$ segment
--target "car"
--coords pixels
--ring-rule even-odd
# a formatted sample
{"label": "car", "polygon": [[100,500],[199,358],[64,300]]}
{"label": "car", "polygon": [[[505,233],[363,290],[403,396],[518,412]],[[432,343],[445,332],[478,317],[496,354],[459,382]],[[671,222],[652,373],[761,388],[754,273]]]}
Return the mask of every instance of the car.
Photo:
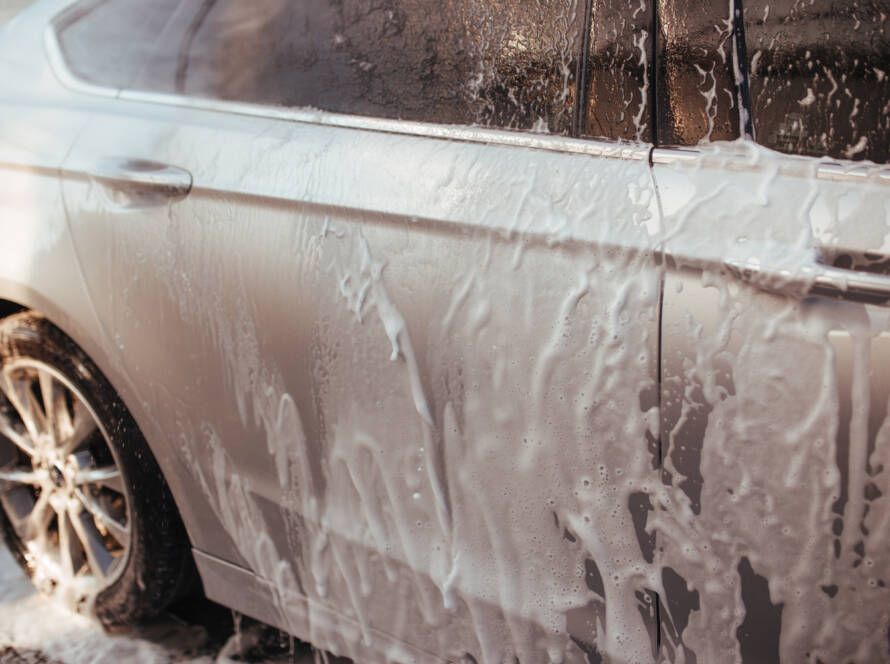
{"label": "car", "polygon": [[259,0],[41,0],[16,17],[0,35],[0,502],[6,542],[40,589],[111,625],[146,620],[199,582],[208,598],[356,662],[890,662],[890,167],[889,4],[883,0],[841,6],[827,0],[633,3],[511,0]]}

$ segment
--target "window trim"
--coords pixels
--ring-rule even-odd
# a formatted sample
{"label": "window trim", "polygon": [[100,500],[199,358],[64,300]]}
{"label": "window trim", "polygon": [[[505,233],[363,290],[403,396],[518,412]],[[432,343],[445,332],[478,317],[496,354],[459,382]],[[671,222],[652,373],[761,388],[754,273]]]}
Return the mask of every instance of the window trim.
{"label": "window trim", "polygon": [[[334,127],[482,144],[507,146],[632,161],[648,161],[651,166],[697,161],[703,157],[703,151],[696,147],[663,147],[650,143],[634,143],[602,138],[582,138],[460,125],[450,125],[352,115],[319,110],[280,107],[104,86],[81,80],[66,66],[56,32],[56,20],[46,27],[44,34],[44,49],[50,68],[60,85],[71,92],[110,99],[161,105]],[[815,173],[819,179],[858,182],[871,181],[890,186],[890,165],[838,160],[822,157],[777,153],[788,160],[789,167],[811,168],[812,161],[820,161]],[[760,148],[767,148],[751,140]]]}
{"label": "window trim", "polygon": [[[773,153],[780,159],[779,170],[790,175],[813,173],[813,162],[818,162],[815,169],[815,176],[820,180],[856,182],[869,182],[890,186],[890,165],[881,164],[872,162],[837,160],[827,157],[817,157],[806,155],[793,155],[776,151],[749,139],[742,138],[732,142],[721,141],[708,144],[714,147],[730,145],[736,142],[742,142]],[[694,147],[653,147],[650,158],[650,166],[658,165],[691,164],[707,158],[707,146],[704,150]],[[723,158],[731,160],[732,170],[753,170],[761,168],[761,164],[750,162],[745,155],[724,155]]]}
{"label": "window trim", "polygon": [[306,108],[290,108],[166,93],[111,87],[85,81],[74,74],[66,64],[57,35],[57,24],[66,17],[64,12],[46,27],[44,34],[44,49],[52,72],[60,84],[71,92],[126,101],[156,104],[192,109],[352,129],[475,143],[509,146],[635,161],[648,160],[653,146],[649,143],[634,143],[602,138],[576,138],[568,136],[461,125],[452,125],[352,115]]}

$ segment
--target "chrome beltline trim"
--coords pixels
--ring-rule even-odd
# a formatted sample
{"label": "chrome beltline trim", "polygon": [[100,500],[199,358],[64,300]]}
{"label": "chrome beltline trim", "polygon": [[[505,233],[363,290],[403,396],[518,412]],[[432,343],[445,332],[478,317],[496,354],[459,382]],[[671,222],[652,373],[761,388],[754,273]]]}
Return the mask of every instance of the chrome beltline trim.
{"label": "chrome beltline trim", "polygon": [[[870,181],[890,185],[890,167],[880,164],[836,161],[821,158],[775,153],[786,159],[788,168],[811,169],[815,160],[819,162],[816,168],[816,176],[820,179],[835,181],[848,181],[863,182]],[[707,155],[697,148],[652,148],[651,164],[656,165],[664,165],[692,163]],[[744,165],[745,155],[739,154],[738,158],[740,167]]]}
{"label": "chrome beltline trim", "polygon": [[845,164],[838,162],[826,162],[820,164],[818,169],[820,178],[841,181],[865,181],[876,176],[883,184],[890,184],[890,168],[880,165],[865,165],[859,162],[853,162]]}
{"label": "chrome beltline trim", "polygon": [[519,147],[637,161],[648,160],[652,147],[647,144],[634,144],[542,134],[523,133],[497,129],[388,119],[333,113],[314,109],[275,107],[249,103],[227,101],[173,94],[110,88],[86,82],[78,78],[70,71],[65,63],[53,25],[48,25],[44,37],[45,47],[51,69],[61,85],[72,92],[133,102],[151,103],[185,108],[336,127],[457,141]]}
{"label": "chrome beltline trim", "polygon": [[700,155],[700,151],[694,148],[664,148],[656,147],[652,149],[651,160],[651,164],[666,165],[676,163],[692,162],[698,159]]}
{"label": "chrome beltline trim", "polygon": [[650,146],[637,144],[625,144],[542,134],[530,134],[478,127],[436,124],[333,113],[309,108],[280,108],[248,103],[224,101],[172,94],[122,90],[119,96],[120,100],[171,105],[188,108],[237,114],[337,127],[468,142],[484,143],[591,155],[641,161],[648,158]]}

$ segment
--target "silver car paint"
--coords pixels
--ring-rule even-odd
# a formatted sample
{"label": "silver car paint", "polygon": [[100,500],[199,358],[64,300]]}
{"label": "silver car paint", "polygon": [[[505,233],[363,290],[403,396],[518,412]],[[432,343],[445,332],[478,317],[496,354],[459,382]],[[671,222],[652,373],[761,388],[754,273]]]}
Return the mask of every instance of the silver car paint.
{"label": "silver car paint", "polygon": [[[654,517],[663,563],[696,590],[696,612],[678,605],[681,620],[689,626],[674,647],[691,651],[706,661],[721,661],[739,648],[737,630],[749,632],[747,656],[769,661],[887,661],[888,592],[884,581],[890,569],[886,496],[890,486],[883,466],[888,456],[885,421],[890,387],[884,365],[890,346],[887,308],[830,299],[794,297],[796,276],[818,268],[817,255],[837,251],[886,253],[888,221],[886,170],[865,165],[851,166],[848,179],[810,159],[782,158],[748,145],[722,146],[695,161],[656,165],[668,249],[677,268],[665,280],[662,358],[662,419],[664,467],[676,488],[670,500],[686,506],[686,519]],[[725,267],[740,254],[759,270],[747,285]],[[677,510],[660,506],[669,516]]]}
{"label": "silver car paint", "polygon": [[[193,173],[194,186],[188,198],[169,206],[135,207],[110,203],[106,186],[71,176],[64,184],[75,239],[93,292],[105,294],[98,313],[119,346],[125,371],[165,416],[164,425],[195,484],[189,503],[209,503],[217,518],[190,524],[195,547],[218,558],[240,562],[274,584],[280,623],[298,633],[317,628],[319,607],[346,612],[371,645],[386,633],[432,653],[455,656],[466,650],[493,662],[516,655],[532,660],[548,630],[570,612],[595,601],[580,575],[585,552],[554,523],[555,508],[583,483],[572,475],[579,458],[587,457],[591,472],[606,463],[654,477],[650,451],[626,445],[631,426],[645,446],[647,421],[638,408],[641,390],[655,398],[659,267],[644,250],[653,189],[645,160],[541,152],[529,165],[513,147],[423,139],[186,109],[168,109],[168,121],[144,120],[139,132],[125,132],[132,119],[155,107],[121,100],[85,130],[64,170],[89,173],[90,165],[110,154],[172,163]],[[613,623],[623,621],[644,653],[652,649],[631,590],[628,603],[612,602]],[[586,184],[595,177],[617,183],[637,200],[588,201]],[[604,414],[595,415],[599,380],[615,384]],[[621,538],[599,546],[630,552],[638,548],[631,528]],[[596,346],[588,340],[614,327],[632,330]],[[601,448],[575,433],[593,428],[604,435]],[[599,270],[617,277],[588,294]],[[525,528],[551,533],[541,539],[516,539]],[[597,311],[595,302],[622,302],[621,309]],[[558,597],[558,606],[537,605],[542,597]],[[587,376],[566,357],[591,365]],[[215,167],[238,160],[250,169]],[[169,349],[166,359],[157,358],[157,343]],[[482,211],[478,222],[467,218],[467,209]],[[579,402],[568,396],[583,390],[590,396]],[[564,632],[552,647],[567,650]],[[232,539],[228,548],[217,543],[223,532]],[[356,655],[347,641],[333,648]],[[105,283],[119,284],[110,298]],[[214,458],[216,469],[197,462]]]}
{"label": "silver car paint", "polygon": [[[478,661],[689,661],[742,661],[741,627],[778,639],[783,661],[797,661],[805,650],[826,660],[853,653],[861,661],[887,660],[887,550],[887,476],[873,473],[882,496],[867,499],[864,461],[888,458],[877,406],[865,439],[863,399],[887,391],[879,378],[867,382],[869,359],[884,355],[885,309],[773,294],[811,261],[813,245],[883,249],[889,201],[880,173],[830,180],[814,160],[782,158],[740,145],[685,156],[658,150],[650,170],[646,150],[504,132],[439,128],[118,93],[96,98],[55,85],[32,48],[22,65],[15,103],[3,102],[3,245],[2,296],[43,311],[84,347],[120,391],[153,447],[183,512],[208,594],[332,650],[367,661],[439,661],[471,655]],[[181,167],[194,179],[188,196],[161,201],[108,174],[108,163],[126,166],[131,159]],[[745,286],[723,262],[760,260],[777,273]],[[846,485],[840,558],[833,562],[833,503]],[[31,13],[32,36],[62,2]],[[781,629],[769,623],[767,607],[781,604]],[[837,462],[848,448],[851,462],[845,479]],[[821,586],[837,585],[838,609]],[[653,636],[657,617],[663,626],[660,650]],[[856,529],[868,530],[858,557]],[[665,319],[659,348],[662,284]]]}

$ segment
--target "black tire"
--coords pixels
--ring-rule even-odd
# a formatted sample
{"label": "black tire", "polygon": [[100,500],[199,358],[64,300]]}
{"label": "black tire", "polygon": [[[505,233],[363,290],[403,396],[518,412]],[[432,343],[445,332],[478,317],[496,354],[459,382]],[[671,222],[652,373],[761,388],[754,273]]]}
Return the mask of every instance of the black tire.
{"label": "black tire", "polygon": [[[81,547],[80,577],[89,579],[81,584],[95,589],[88,598],[80,598],[81,609],[91,610],[104,625],[134,624],[157,614],[192,584],[195,574],[188,539],[168,486],[136,423],[105,377],[77,345],[41,315],[25,311],[0,320],[0,372],[26,371],[32,362],[36,373],[46,366],[55,370],[54,385],[66,386],[62,379],[75,388],[59,398],[54,387],[48,393],[60,404],[83,419],[89,410],[98,426],[77,448],[98,466],[96,459],[106,456],[106,464],[116,463],[123,492],[85,484],[96,500],[116,500],[126,531],[119,539],[130,539],[126,545],[108,536],[109,530],[99,525],[104,541],[115,543],[114,575],[90,574],[85,543],[66,546],[70,563],[72,547]],[[6,502],[0,502],[0,524],[8,546],[32,580],[38,566],[15,526]],[[0,434],[0,444],[6,444],[6,454],[0,454],[0,467],[39,467],[43,479],[58,471],[58,465],[48,471],[43,453],[31,456]],[[0,415],[26,438],[27,432],[23,419],[2,387],[14,383],[0,383]],[[61,530],[59,519],[65,519],[66,535],[70,539],[75,519],[65,510],[47,518]],[[74,488],[63,489],[55,477],[50,479],[56,483],[52,495],[69,490],[69,501],[75,503]],[[32,484],[35,497],[47,490],[47,479]],[[125,498],[123,509],[114,491]],[[75,394],[79,411],[71,405]],[[75,480],[61,478],[73,486]],[[40,588],[52,594],[54,588]],[[70,416],[71,430],[76,417]]]}

